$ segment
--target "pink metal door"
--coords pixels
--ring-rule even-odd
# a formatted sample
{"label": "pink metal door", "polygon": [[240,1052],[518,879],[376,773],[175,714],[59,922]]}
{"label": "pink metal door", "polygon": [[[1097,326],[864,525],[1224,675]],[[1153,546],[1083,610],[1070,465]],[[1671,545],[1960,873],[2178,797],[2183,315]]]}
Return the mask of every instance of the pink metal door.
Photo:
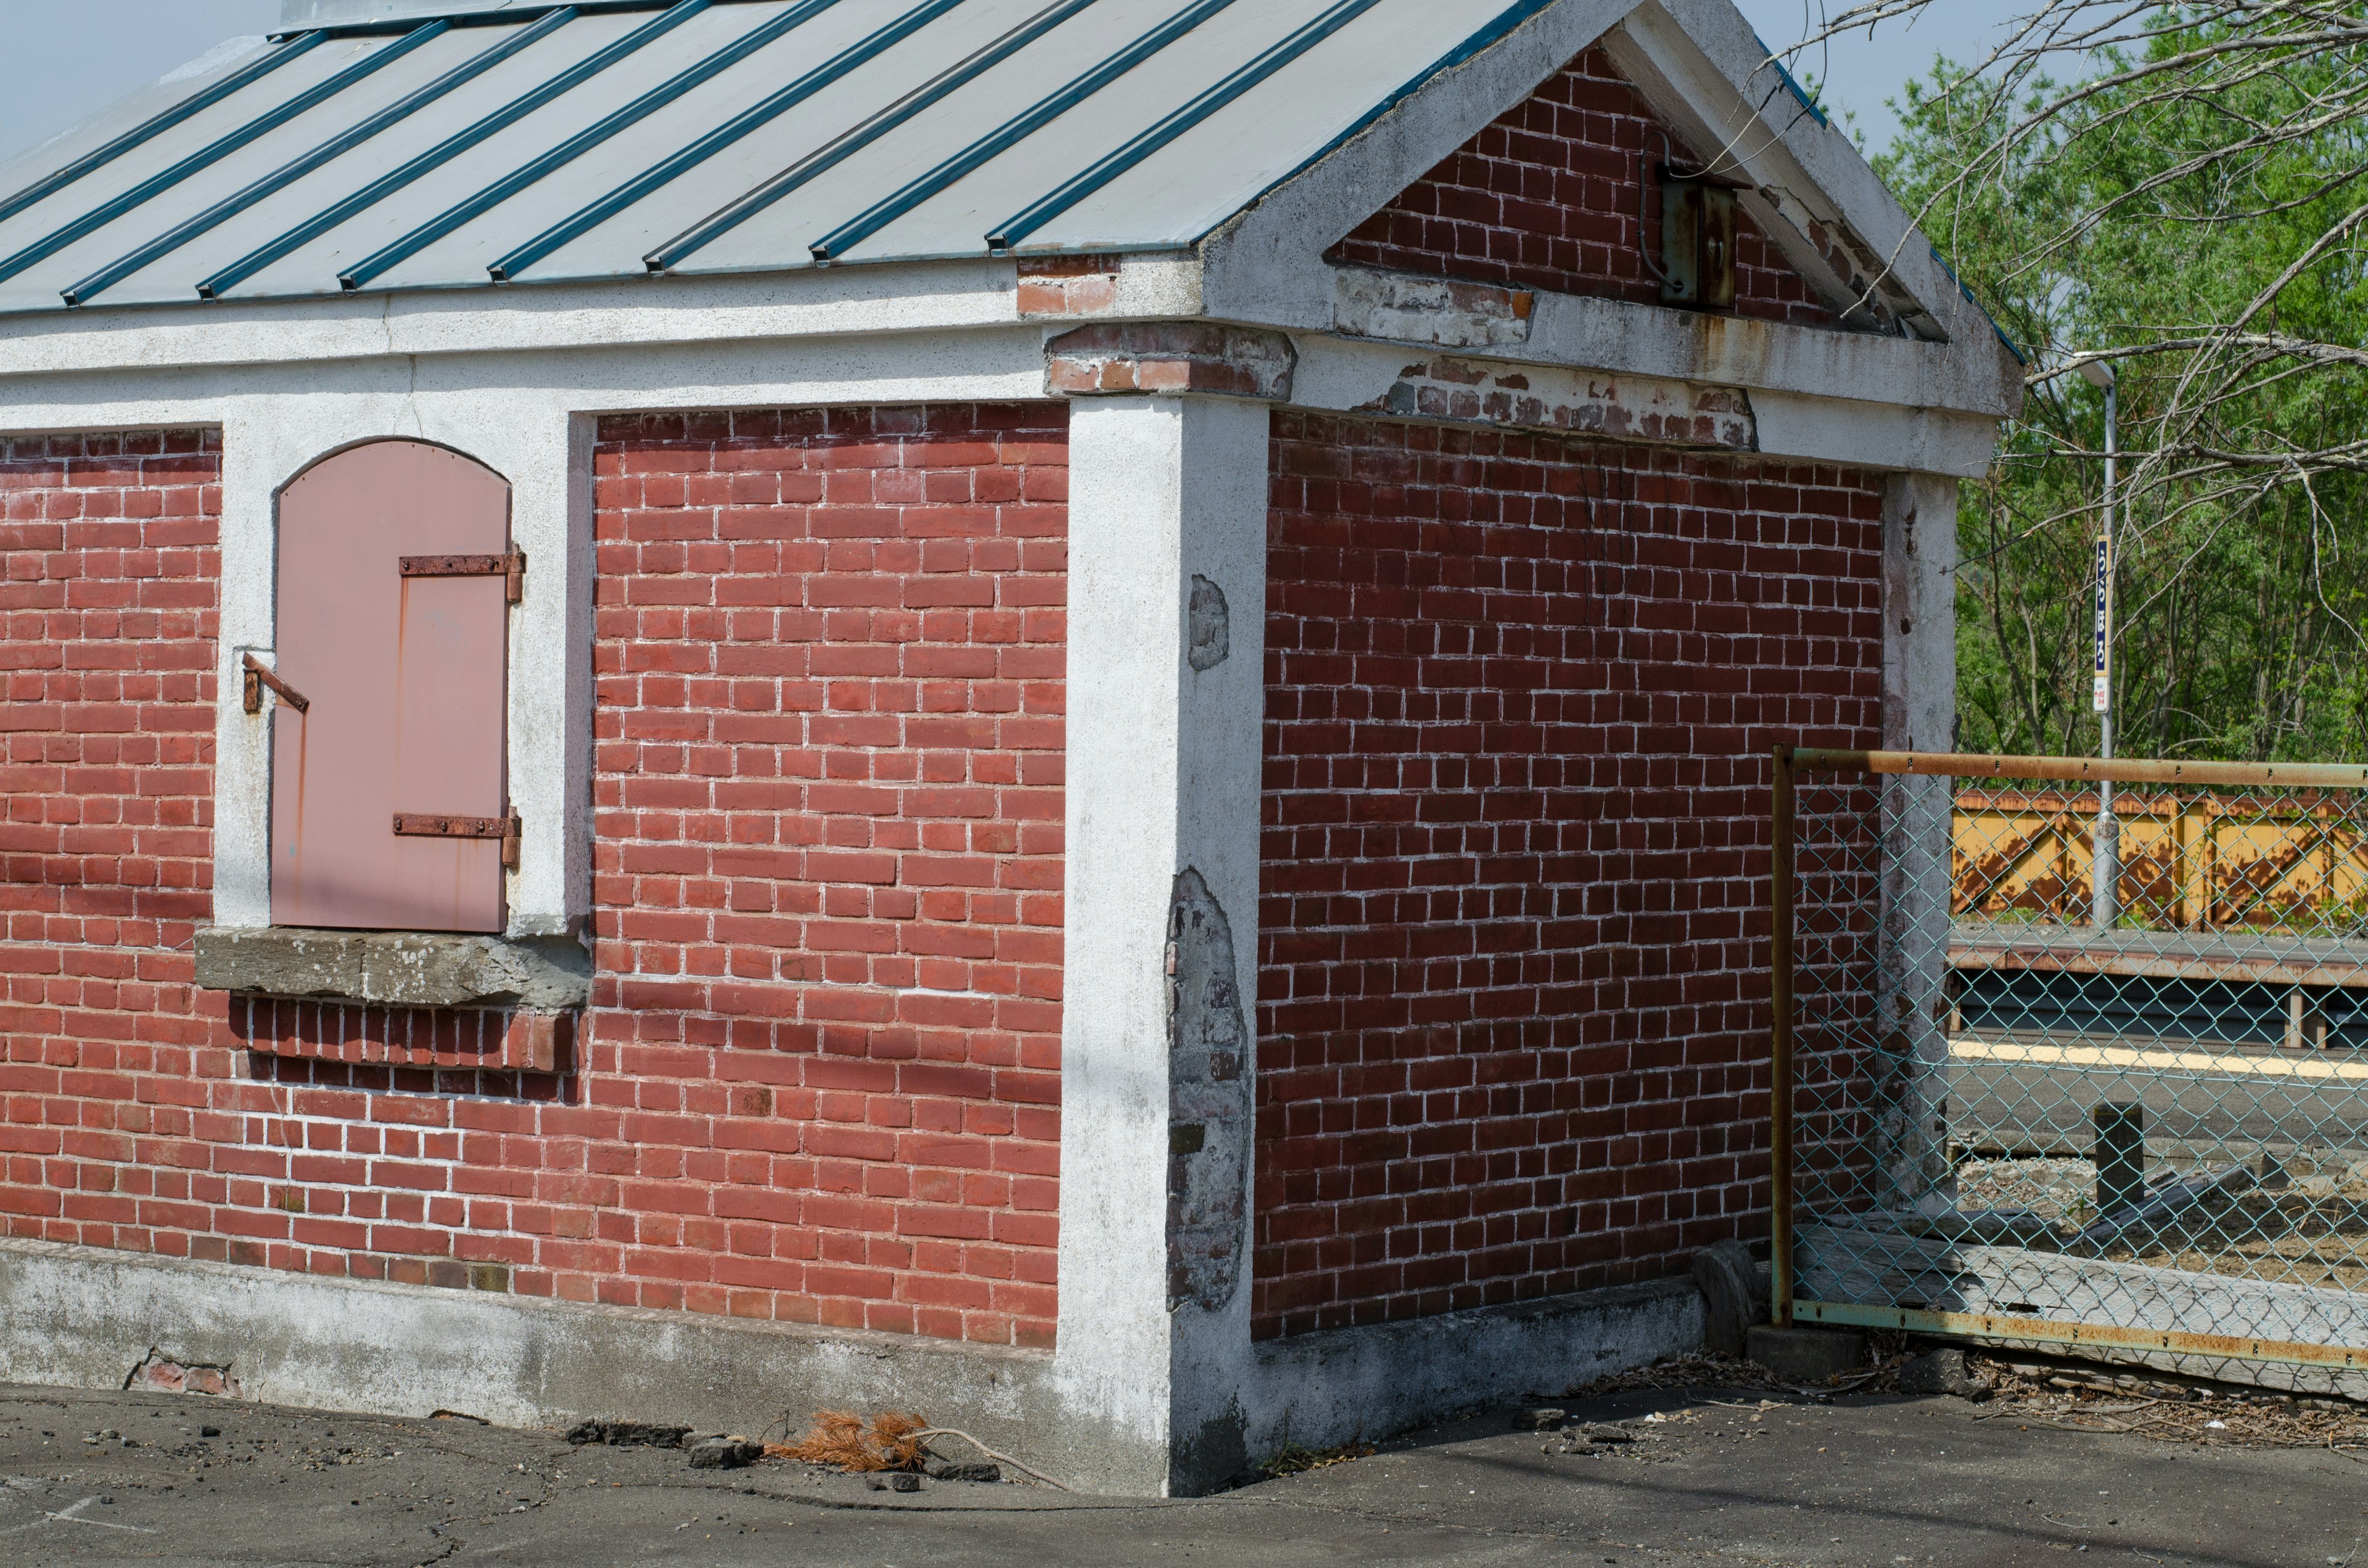
{"label": "pink metal door", "polygon": [[423,443],[390,439],[353,449],[318,462],[282,491],[279,513],[277,672],[310,701],[306,711],[278,703],[273,716],[272,918],[279,926],[495,933],[506,926],[503,839],[469,835],[507,816],[505,730],[507,579],[484,559],[508,555],[508,484],[468,458]]}

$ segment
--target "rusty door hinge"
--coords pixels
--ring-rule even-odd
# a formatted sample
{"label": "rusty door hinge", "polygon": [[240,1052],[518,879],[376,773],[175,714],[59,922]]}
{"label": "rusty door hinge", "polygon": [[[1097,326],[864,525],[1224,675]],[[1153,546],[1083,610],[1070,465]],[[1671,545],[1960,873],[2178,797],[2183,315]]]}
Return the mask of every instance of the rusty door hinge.
{"label": "rusty door hinge", "polygon": [[262,693],[267,687],[286,704],[302,714],[309,710],[309,700],[251,653],[243,656],[244,710],[251,715],[262,711]]}
{"label": "rusty door hinge", "polygon": [[398,836],[430,836],[477,839],[501,839],[504,868],[515,870],[519,865],[519,846],[522,829],[520,815],[514,810],[506,816],[494,818],[426,813],[393,813],[393,831]]}
{"label": "rusty door hinge", "polygon": [[405,577],[468,576],[499,574],[505,576],[507,602],[516,604],[521,602],[526,557],[523,551],[513,551],[504,554],[467,554],[400,557],[401,574]]}

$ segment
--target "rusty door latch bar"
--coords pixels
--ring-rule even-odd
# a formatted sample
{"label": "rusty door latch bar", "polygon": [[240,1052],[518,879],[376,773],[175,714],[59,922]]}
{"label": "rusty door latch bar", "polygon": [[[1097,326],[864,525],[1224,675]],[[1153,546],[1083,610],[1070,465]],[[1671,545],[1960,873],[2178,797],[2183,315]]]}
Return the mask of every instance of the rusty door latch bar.
{"label": "rusty door latch bar", "polygon": [[244,710],[251,715],[262,712],[262,692],[268,687],[283,702],[302,714],[309,710],[309,700],[251,653],[243,656]]}
{"label": "rusty door latch bar", "polygon": [[393,813],[393,831],[397,836],[425,836],[502,840],[502,865],[507,869],[518,869],[522,825],[519,814],[514,810],[506,816],[494,818],[422,813]]}
{"label": "rusty door latch bar", "polygon": [[506,601],[514,605],[521,602],[526,557],[523,551],[513,551],[504,554],[470,554],[404,556],[399,559],[403,577],[423,577],[502,575],[506,578]]}

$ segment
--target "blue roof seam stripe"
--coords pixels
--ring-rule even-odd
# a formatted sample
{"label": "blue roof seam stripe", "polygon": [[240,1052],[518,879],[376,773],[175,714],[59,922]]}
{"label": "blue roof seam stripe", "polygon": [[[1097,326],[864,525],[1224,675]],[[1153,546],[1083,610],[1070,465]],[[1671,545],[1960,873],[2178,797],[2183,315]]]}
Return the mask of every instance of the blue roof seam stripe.
{"label": "blue roof seam stripe", "polygon": [[279,235],[199,284],[199,298],[215,299],[260,271],[466,152],[650,43],[708,7],[712,0],[678,0],[655,17],[294,228]]}
{"label": "blue roof seam stripe", "polygon": [[966,0],[926,0],[668,157],[575,211],[487,267],[495,281],[507,281],[540,260],[802,103],[961,5]]}
{"label": "blue roof seam stripe", "polygon": [[80,306],[121,280],[372,138],[565,26],[576,13],[564,6],[478,52],[429,83],[127,255],[110,262],[61,293],[68,306]]}
{"label": "blue roof seam stripe", "polygon": [[804,0],[690,66],[566,141],[452,207],[339,275],[339,283],[348,290],[359,289],[409,257],[598,146],[832,7],[839,0]]}
{"label": "blue roof seam stripe", "polygon": [[[419,22],[418,16],[405,17],[385,17],[272,30],[265,36],[277,40],[302,36],[315,36],[327,39],[364,38],[399,32]],[[553,10],[567,8],[568,0],[541,0],[541,4],[510,6],[495,11],[460,13],[443,18],[458,28],[509,25],[530,22]],[[573,7],[589,16],[627,15],[642,11],[663,11],[679,0],[573,0]],[[718,6],[765,4],[769,0],[712,0]]]}
{"label": "blue roof seam stripe", "polygon": [[438,20],[407,33],[146,180],[0,261],[0,280],[13,277],[129,212],[221,160],[450,30],[449,24]]}
{"label": "blue roof seam stripe", "polygon": [[846,252],[1110,85],[1232,4],[1234,0],[1197,0],[1195,4],[1158,26],[944,162],[812,244],[810,249],[816,261],[837,260]]}
{"label": "blue roof seam stripe", "polygon": [[1043,224],[1116,179],[1242,97],[1373,7],[1380,0],[1342,0],[1337,5],[1233,74],[988,234],[985,241],[991,250],[1005,251]]}
{"label": "blue roof seam stripe", "polygon": [[0,201],[0,220],[6,219],[94,172],[297,59],[323,41],[318,35],[307,35],[286,44],[182,100],[85,154]]}
{"label": "blue roof seam stripe", "polygon": [[[1375,105],[1295,166],[1236,207],[1206,230],[1176,245],[1177,250],[1196,246],[1221,228],[1248,213],[1276,191],[1326,160],[1441,75],[1466,63],[1500,42],[1560,0],[1517,0],[1488,25],[1472,34]],[[1375,206],[1377,210],[1398,193],[1393,192]]]}
{"label": "blue roof seam stripe", "polygon": [[651,271],[664,271],[702,248],[906,121],[1011,55],[1095,4],[1097,0],[1059,0],[969,57],[738,198],[643,257]]}

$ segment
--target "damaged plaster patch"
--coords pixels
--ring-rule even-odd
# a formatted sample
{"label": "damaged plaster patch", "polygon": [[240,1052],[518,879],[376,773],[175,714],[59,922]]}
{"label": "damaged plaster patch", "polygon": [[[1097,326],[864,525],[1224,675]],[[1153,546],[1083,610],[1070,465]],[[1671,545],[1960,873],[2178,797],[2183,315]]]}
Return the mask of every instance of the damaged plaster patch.
{"label": "damaged plaster patch", "polygon": [[1229,606],[1221,586],[1197,573],[1192,576],[1188,618],[1189,639],[1188,662],[1194,671],[1205,674],[1225,662],[1230,653]]}
{"label": "damaged plaster patch", "polygon": [[146,1356],[131,1369],[123,1384],[125,1391],[188,1393],[240,1398],[242,1393],[240,1382],[228,1363],[184,1362],[163,1353],[159,1347],[152,1346]]}
{"label": "damaged plaster patch", "polygon": [[1520,369],[1444,357],[1403,368],[1387,392],[1352,411],[1742,450],[1757,450],[1757,428],[1748,397],[1740,389],[1708,387],[1654,378],[1590,374],[1531,367]]}
{"label": "damaged plaster patch", "polygon": [[1232,1298],[1241,1277],[1252,1112],[1248,1029],[1237,977],[1236,953],[1228,918],[1197,870],[1188,868],[1176,878],[1169,932],[1170,1144],[1168,1198],[1169,1305],[1172,1310],[1189,1301],[1210,1312],[1223,1308]]}
{"label": "damaged plaster patch", "polygon": [[1335,326],[1345,335],[1458,348],[1523,345],[1531,339],[1536,299],[1531,291],[1362,269],[1336,267]]}

